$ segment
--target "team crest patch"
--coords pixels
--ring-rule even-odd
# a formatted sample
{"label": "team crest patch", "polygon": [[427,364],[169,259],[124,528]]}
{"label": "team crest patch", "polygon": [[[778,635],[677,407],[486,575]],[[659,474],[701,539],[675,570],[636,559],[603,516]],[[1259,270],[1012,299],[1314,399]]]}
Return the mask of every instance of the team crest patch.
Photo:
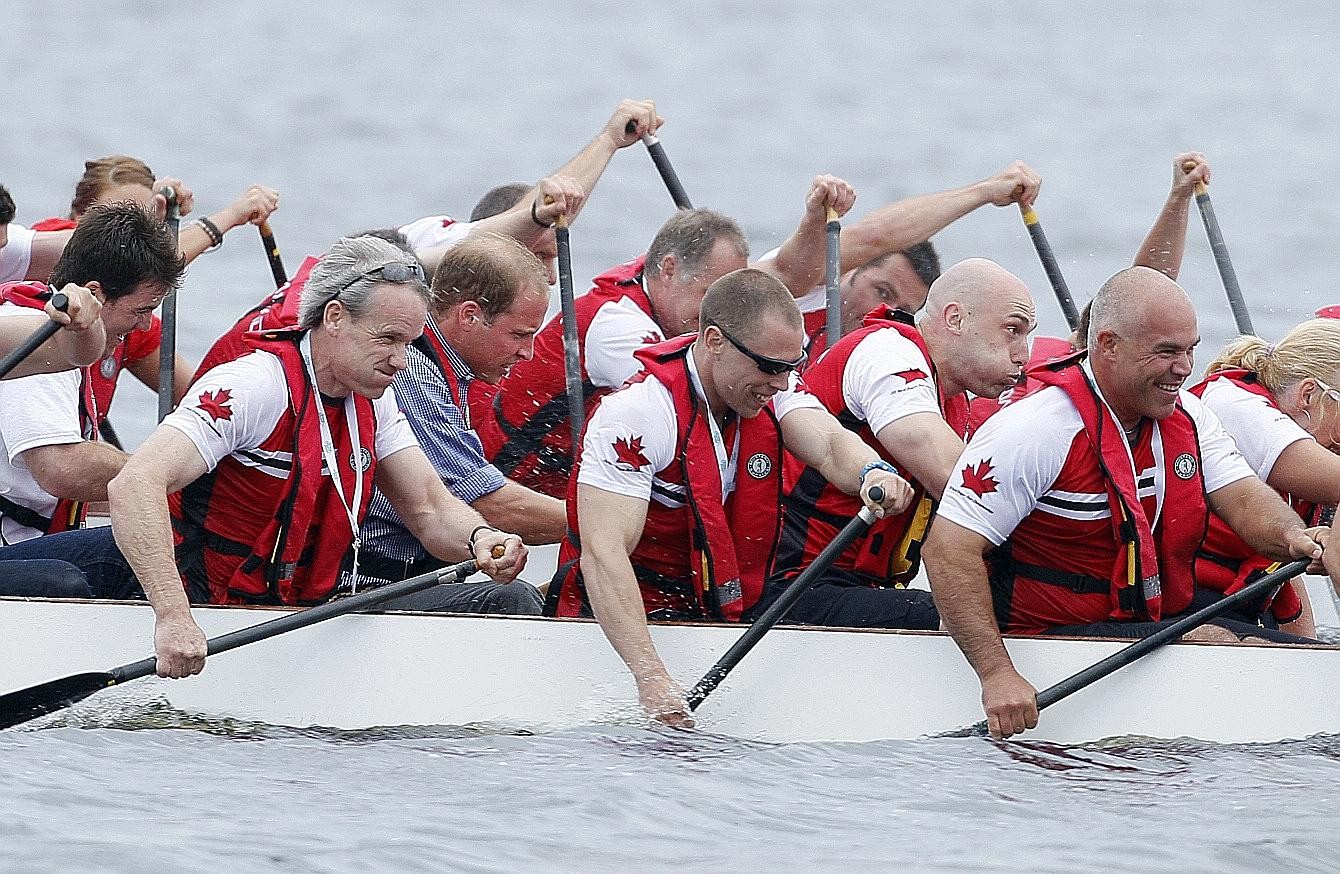
{"label": "team crest patch", "polygon": [[1197,468],[1197,462],[1193,455],[1187,453],[1183,453],[1176,458],[1174,462],[1174,472],[1177,477],[1184,480],[1189,480],[1196,474]]}
{"label": "team crest patch", "polygon": [[105,379],[110,379],[117,375],[118,365],[115,356],[108,356],[102,360],[100,367],[101,374]]}
{"label": "team crest patch", "polygon": [[767,455],[763,453],[759,453],[750,457],[747,463],[746,469],[749,475],[756,479],[763,479],[771,473],[773,465],[772,459]]}
{"label": "team crest patch", "polygon": [[368,470],[372,463],[372,455],[369,449],[365,447],[359,447],[357,458],[352,451],[349,459],[350,467],[360,472]]}

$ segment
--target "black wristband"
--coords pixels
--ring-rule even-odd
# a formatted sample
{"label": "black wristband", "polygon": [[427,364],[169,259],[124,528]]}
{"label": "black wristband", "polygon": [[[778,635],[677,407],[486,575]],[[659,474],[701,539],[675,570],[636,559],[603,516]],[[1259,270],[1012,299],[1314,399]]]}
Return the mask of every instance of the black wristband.
{"label": "black wristband", "polygon": [[223,233],[208,217],[202,216],[195,220],[196,222],[207,235],[210,239],[212,243],[211,249],[215,249],[223,245],[224,237]]}
{"label": "black wristband", "polygon": [[530,214],[533,222],[538,226],[547,229],[554,227],[554,223],[547,223],[543,222],[538,218],[537,211],[538,199],[534,199],[532,203]]}
{"label": "black wristband", "polygon": [[476,537],[479,531],[484,530],[493,531],[497,532],[497,529],[488,525],[481,525],[474,528],[471,533],[468,542],[470,547],[470,551],[473,555]]}

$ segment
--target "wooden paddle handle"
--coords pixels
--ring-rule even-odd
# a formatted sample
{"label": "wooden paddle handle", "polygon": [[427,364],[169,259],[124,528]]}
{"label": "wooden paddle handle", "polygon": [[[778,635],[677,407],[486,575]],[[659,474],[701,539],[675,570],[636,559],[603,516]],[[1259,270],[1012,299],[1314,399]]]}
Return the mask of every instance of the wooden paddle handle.
{"label": "wooden paddle handle", "polygon": [[505,555],[506,547],[501,544],[497,544],[492,548],[491,553],[492,558],[499,559]]}

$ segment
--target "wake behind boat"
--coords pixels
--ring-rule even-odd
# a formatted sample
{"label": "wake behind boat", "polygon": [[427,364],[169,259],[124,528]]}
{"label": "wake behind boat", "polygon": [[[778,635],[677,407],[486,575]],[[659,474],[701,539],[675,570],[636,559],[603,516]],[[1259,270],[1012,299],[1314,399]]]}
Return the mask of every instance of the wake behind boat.
{"label": "wake behind boat", "polygon": [[[352,729],[400,725],[487,725],[533,731],[642,719],[631,677],[593,621],[447,614],[386,613],[344,616],[212,658],[205,673],[185,681],[149,680],[152,693],[184,712],[289,726]],[[979,684],[947,633],[788,627],[774,629],[697,713],[700,728],[715,733],[773,742],[907,740],[954,730],[980,718]],[[1340,684],[1340,647],[1181,643],[1168,647],[1053,706],[1033,737],[1067,744],[1115,736],[1190,737],[1221,742],[1266,742],[1332,732],[1340,722],[1340,700],[1316,692]],[[152,634],[153,610],[144,603],[0,599],[0,621],[10,630],[11,646],[28,657],[0,666],[0,689],[7,691],[141,657]],[[1126,640],[1011,638],[1006,644],[1015,663],[1042,686],[1064,678],[1129,644]],[[653,625],[653,639],[675,677],[701,676],[741,633],[739,626],[702,624]],[[284,609],[201,606],[195,613],[210,637],[273,618]],[[80,706],[96,708],[109,699],[102,694]]]}

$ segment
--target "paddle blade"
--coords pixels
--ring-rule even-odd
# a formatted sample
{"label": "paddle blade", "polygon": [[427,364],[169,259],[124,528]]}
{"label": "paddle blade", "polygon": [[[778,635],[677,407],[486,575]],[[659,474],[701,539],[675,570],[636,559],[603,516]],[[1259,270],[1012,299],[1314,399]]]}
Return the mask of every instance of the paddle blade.
{"label": "paddle blade", "polygon": [[73,705],[100,690],[116,684],[116,680],[111,674],[102,672],[89,672],[66,677],[6,694],[0,697],[0,729],[8,728]]}

